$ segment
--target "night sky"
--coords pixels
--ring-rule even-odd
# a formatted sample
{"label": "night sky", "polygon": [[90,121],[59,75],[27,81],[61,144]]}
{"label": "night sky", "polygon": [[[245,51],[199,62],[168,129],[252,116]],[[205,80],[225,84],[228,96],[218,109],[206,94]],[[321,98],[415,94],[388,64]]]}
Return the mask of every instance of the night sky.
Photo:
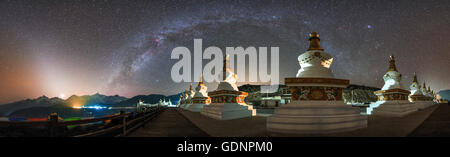
{"label": "night sky", "polygon": [[[308,48],[308,33],[315,31],[320,34],[322,47],[335,58],[331,67],[336,77],[349,79],[352,84],[380,87],[384,84],[382,77],[388,68],[389,55],[393,54],[396,58],[397,68],[403,75],[402,85],[408,90],[415,71],[421,85],[424,80],[436,91],[450,88],[450,0],[444,0],[385,0],[360,0],[348,1],[342,0],[300,1],[259,1],[255,0],[243,1],[178,1],[74,0],[70,1],[56,0],[0,0],[0,104],[43,95],[54,97],[64,93],[66,97],[75,94],[79,95],[99,93],[109,95],[117,94],[128,97],[140,94],[175,94],[188,87],[189,83],[173,83],[170,74],[171,67],[178,60],[171,60],[170,55],[173,47],[184,46],[188,47],[193,51],[193,38],[203,38],[203,48],[210,46],[218,46],[224,51],[226,46],[251,46],[280,46],[280,80],[284,81],[284,77],[294,77],[300,67],[296,58]],[[217,83],[206,83],[209,91],[217,87]]]}

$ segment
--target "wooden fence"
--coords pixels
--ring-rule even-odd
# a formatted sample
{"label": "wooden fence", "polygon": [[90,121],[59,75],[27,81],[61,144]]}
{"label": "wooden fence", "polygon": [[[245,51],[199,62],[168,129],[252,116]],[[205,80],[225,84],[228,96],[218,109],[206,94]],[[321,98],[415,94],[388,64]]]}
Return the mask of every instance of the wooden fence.
{"label": "wooden fence", "polygon": [[[136,114],[130,113],[126,113],[121,110],[120,114],[107,117],[96,118],[79,120],[69,121],[60,121],[57,114],[53,114],[49,115],[49,120],[45,121],[26,122],[22,122],[0,121],[0,128],[6,128],[10,131],[13,131],[18,128],[44,128],[44,130],[47,130],[47,136],[53,137],[60,136],[85,137],[100,136],[127,136],[131,132],[142,126],[145,126],[146,123],[158,115],[166,109],[166,107],[154,107],[150,108],[147,108],[142,112]],[[74,135],[68,135],[69,130],[65,129],[69,126],[75,126],[91,124],[93,123],[102,123],[101,129],[93,129],[93,130]],[[25,135],[23,136],[34,136],[32,135]],[[104,122],[109,121],[109,124]]]}

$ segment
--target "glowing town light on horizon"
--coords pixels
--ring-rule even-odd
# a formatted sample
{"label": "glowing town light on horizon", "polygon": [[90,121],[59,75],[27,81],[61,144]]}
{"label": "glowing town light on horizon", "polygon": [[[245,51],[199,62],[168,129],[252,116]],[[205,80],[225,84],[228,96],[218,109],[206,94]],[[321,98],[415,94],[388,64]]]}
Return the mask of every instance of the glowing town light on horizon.
{"label": "glowing town light on horizon", "polygon": [[96,109],[94,110],[108,109],[108,107],[103,106],[99,105],[95,105],[85,106],[74,105],[73,107],[72,105],[72,108],[77,109]]}

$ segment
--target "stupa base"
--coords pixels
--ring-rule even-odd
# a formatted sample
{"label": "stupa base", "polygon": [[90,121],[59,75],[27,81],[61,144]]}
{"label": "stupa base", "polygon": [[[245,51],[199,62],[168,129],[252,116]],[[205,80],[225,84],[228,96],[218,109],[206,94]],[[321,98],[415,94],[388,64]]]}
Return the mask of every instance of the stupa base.
{"label": "stupa base", "polygon": [[414,104],[406,100],[402,100],[398,101],[387,101],[375,102],[379,104],[378,107],[376,107],[374,106],[371,113],[373,115],[383,116],[394,117],[402,117],[412,113],[418,110],[418,107]]}
{"label": "stupa base", "polygon": [[190,104],[184,104],[182,107],[182,109],[186,110],[192,105]]}
{"label": "stupa base", "polygon": [[421,109],[425,109],[434,105],[435,104],[436,104],[435,102],[431,101],[414,101],[413,103],[419,108],[417,109],[423,110]]}
{"label": "stupa base", "polygon": [[360,110],[358,108],[354,108],[346,104],[342,101],[294,101],[275,109],[275,114],[267,118],[267,128],[268,132],[295,134],[322,134],[340,132],[350,131],[367,127],[367,117],[360,114]]}
{"label": "stupa base", "polygon": [[214,119],[223,120],[227,120],[236,119],[255,116],[256,115],[256,111],[252,106],[244,104],[232,103],[213,103],[203,107],[203,109],[199,112],[203,115]]}
{"label": "stupa base", "polygon": [[186,109],[193,112],[200,112],[203,108],[203,107],[207,105],[208,104],[192,104]]}

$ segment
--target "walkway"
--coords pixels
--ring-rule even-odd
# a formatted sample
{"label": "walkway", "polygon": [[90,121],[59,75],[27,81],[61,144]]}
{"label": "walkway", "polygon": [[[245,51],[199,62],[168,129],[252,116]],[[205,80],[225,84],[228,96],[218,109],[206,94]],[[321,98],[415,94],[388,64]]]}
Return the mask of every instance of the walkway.
{"label": "walkway", "polygon": [[423,137],[427,136],[440,137],[444,137],[442,136],[449,137],[450,135],[450,108],[449,104],[440,104],[438,108],[422,123],[419,127],[412,132],[409,136],[417,137],[418,136]]}
{"label": "walkway", "polygon": [[129,137],[208,137],[209,135],[205,133],[205,132],[198,128],[182,115],[178,112],[176,108],[169,108],[153,120],[149,121],[146,126],[138,129],[129,135]]}

